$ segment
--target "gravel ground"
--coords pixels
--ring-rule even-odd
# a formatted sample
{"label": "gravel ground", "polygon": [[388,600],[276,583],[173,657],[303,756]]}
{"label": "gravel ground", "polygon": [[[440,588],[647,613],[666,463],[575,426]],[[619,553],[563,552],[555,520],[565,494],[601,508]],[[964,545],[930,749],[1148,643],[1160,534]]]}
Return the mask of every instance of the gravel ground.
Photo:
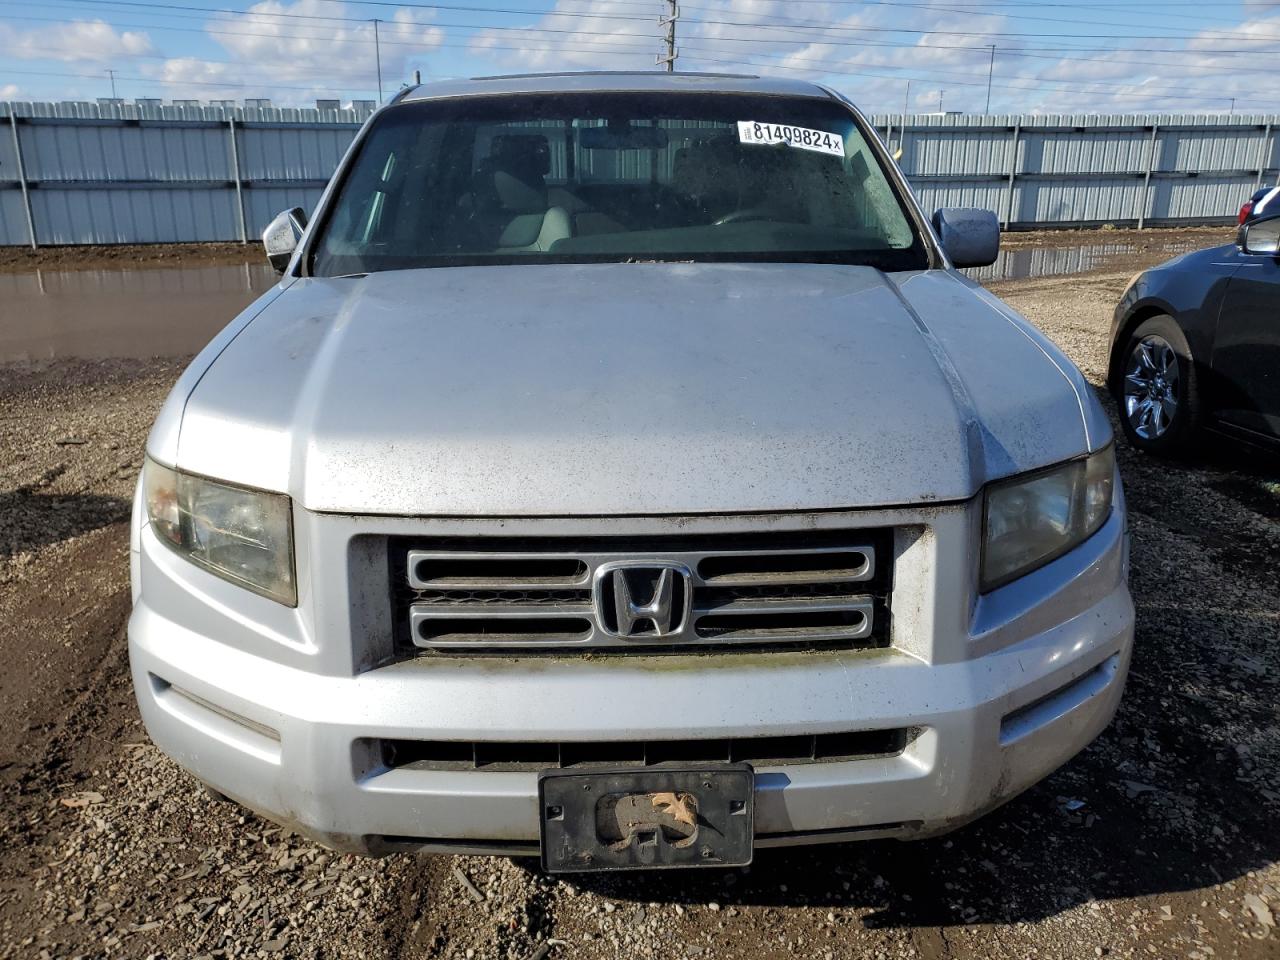
{"label": "gravel ground", "polygon": [[[332,854],[207,794],[147,742],[132,702],[125,655],[127,510],[146,428],[181,364],[163,361],[0,366],[0,649],[11,665],[0,677],[0,957],[450,957],[457,958],[732,957],[1089,957],[1275,958],[1280,955],[1280,739],[1277,679],[1280,594],[1274,563],[1280,547],[1280,468],[1248,456],[1213,450],[1197,465],[1172,465],[1120,451],[1133,528],[1133,588],[1140,618],[1129,688],[1116,721],[1097,743],[1052,778],[978,823],[941,840],[760,852],[751,870],[552,879],[522,860],[396,856],[379,862]],[[1096,385],[1102,381],[1110,310],[1135,262],[1080,277],[1003,283],[995,289],[1060,342]]]}

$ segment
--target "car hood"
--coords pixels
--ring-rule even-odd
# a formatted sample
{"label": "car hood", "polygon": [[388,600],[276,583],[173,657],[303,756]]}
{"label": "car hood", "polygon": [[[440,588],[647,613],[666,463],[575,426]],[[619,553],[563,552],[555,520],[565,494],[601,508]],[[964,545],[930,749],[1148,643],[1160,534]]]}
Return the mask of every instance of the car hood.
{"label": "car hood", "polygon": [[465,516],[671,514],[807,510],[944,501],[970,497],[989,479],[1076,456],[1109,440],[1109,427],[1074,367],[1022,320],[975,285],[944,270],[888,276],[870,268],[838,265],[599,264],[491,266],[395,271],[348,278],[296,280],[211,345],[194,366],[180,424],[157,424],[152,454],[193,472],[292,495],[305,509],[330,512]]}

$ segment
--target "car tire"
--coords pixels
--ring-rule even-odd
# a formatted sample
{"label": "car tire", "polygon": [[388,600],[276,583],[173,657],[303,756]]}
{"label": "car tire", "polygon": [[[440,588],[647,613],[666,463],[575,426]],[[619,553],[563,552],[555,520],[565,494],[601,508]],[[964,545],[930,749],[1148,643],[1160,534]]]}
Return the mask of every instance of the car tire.
{"label": "car tire", "polygon": [[1186,337],[1174,319],[1166,314],[1147,318],[1132,331],[1119,360],[1117,399],[1121,426],[1130,443],[1138,450],[1155,455],[1173,457],[1187,454],[1199,423],[1200,411],[1196,366]]}

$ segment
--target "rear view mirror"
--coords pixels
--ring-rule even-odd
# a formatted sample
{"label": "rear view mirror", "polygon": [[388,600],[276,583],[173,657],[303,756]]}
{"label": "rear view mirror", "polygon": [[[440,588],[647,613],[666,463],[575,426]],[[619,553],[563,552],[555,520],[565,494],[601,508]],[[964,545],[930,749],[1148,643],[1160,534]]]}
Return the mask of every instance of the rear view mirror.
{"label": "rear view mirror", "polygon": [[1280,255],[1280,215],[1244,224],[1240,229],[1238,243],[1245,253],[1263,255]]}
{"label": "rear view mirror", "polygon": [[936,211],[933,217],[933,225],[946,254],[956,268],[985,266],[995,262],[999,251],[1000,237],[999,223],[995,214],[988,210],[976,208],[944,208]]}
{"label": "rear view mirror", "polygon": [[305,231],[307,220],[305,211],[298,206],[277,215],[263,232],[262,239],[269,262],[277,272],[284,273]]}
{"label": "rear view mirror", "polygon": [[613,150],[632,149],[664,149],[668,143],[667,131],[657,127],[622,125],[612,125],[607,127],[592,127],[584,128],[579,131],[579,142],[582,148],[590,150],[605,149]]}

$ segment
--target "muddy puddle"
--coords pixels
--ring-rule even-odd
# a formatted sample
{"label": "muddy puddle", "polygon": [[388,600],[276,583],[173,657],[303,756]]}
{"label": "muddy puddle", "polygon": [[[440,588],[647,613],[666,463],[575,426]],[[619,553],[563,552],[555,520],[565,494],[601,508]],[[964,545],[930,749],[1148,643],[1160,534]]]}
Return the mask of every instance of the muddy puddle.
{"label": "muddy puddle", "polygon": [[59,359],[139,358],[194,355],[241,310],[276,282],[277,274],[266,263],[191,267],[61,271],[47,270],[0,275],[0,362]]}
{"label": "muddy puddle", "polygon": [[[278,277],[267,263],[87,270],[38,270],[20,273],[0,273],[0,362],[59,359],[137,358],[192,355],[254,299],[273,285]],[[1003,249],[994,266],[965,271],[979,281],[1011,280],[1079,273],[1114,265],[1148,266],[1190,249],[1210,245],[1203,236],[1147,245],[1124,242]]]}
{"label": "muddy puddle", "polygon": [[1133,264],[1141,257],[1144,265],[1153,265],[1181,253],[1211,245],[1202,237],[1151,245],[1122,242],[1077,245],[1013,248],[1002,249],[995,265],[963,271],[975,280],[987,281],[1027,279],[1081,273],[1114,265]]}

